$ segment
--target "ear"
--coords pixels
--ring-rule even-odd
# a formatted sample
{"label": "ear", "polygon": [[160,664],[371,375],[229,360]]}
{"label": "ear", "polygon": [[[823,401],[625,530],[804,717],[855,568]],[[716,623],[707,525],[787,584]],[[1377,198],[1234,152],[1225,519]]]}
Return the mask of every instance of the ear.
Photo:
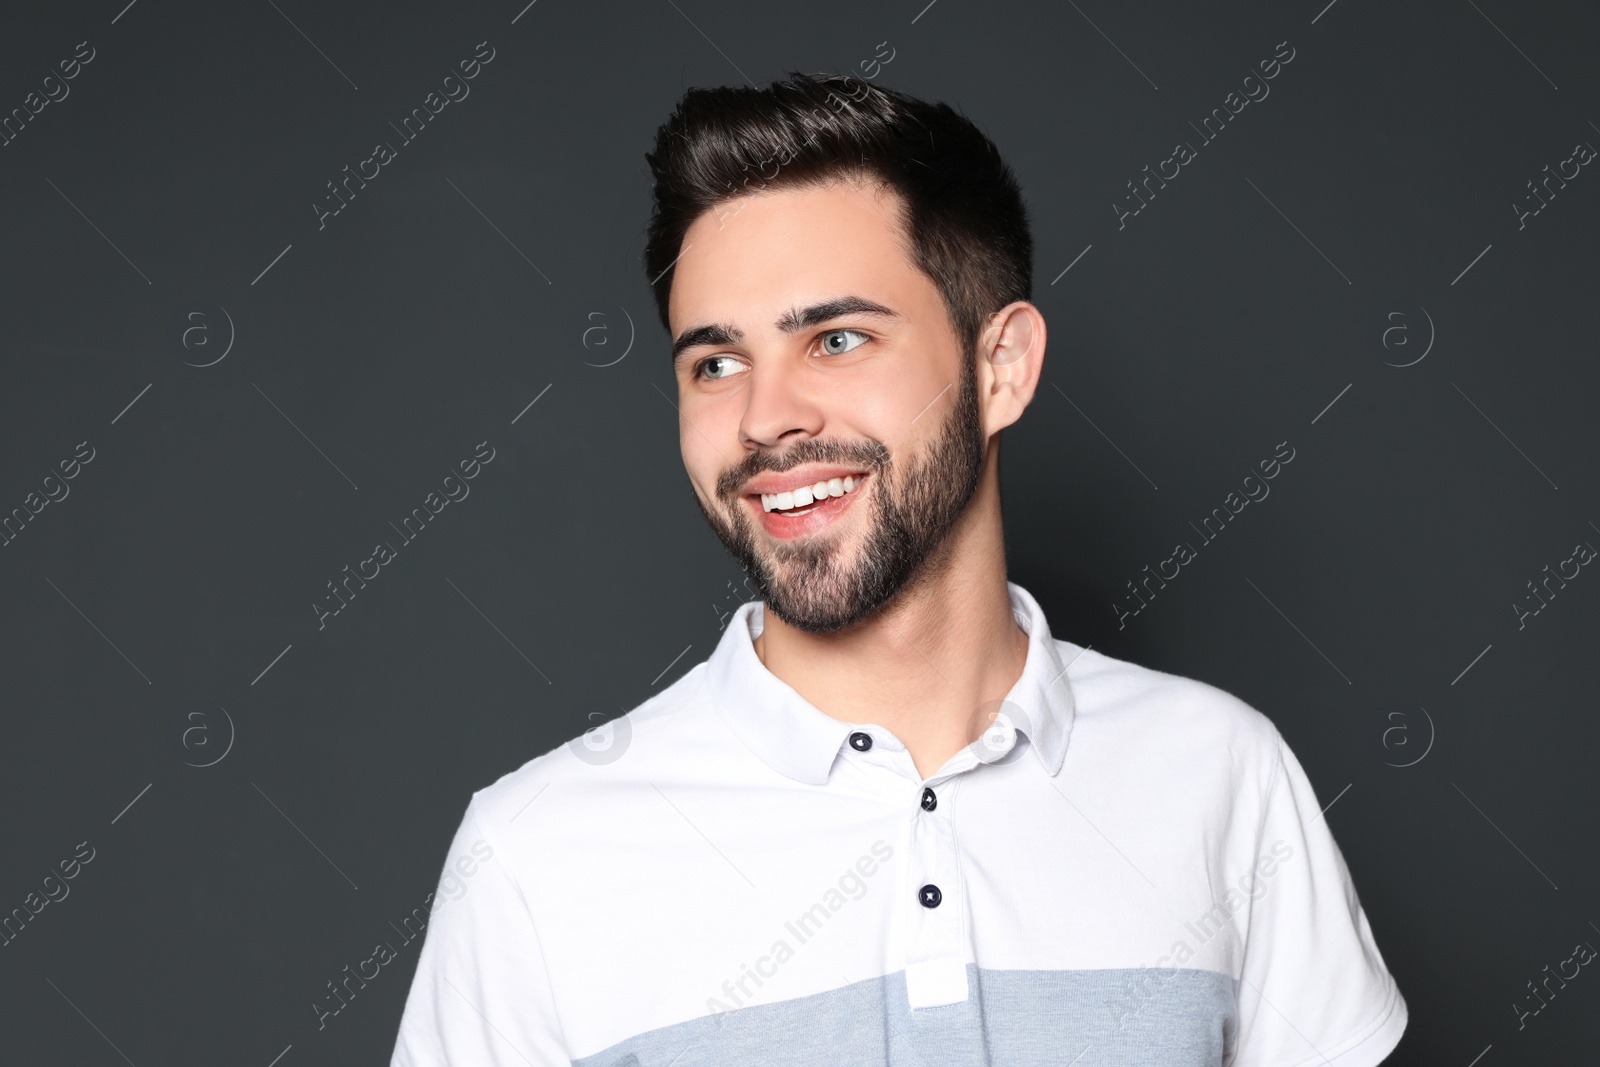
{"label": "ear", "polygon": [[979,338],[976,371],[984,434],[989,437],[1015,422],[1031,401],[1038,386],[1046,342],[1046,325],[1042,313],[1030,301],[1016,301],[989,317]]}

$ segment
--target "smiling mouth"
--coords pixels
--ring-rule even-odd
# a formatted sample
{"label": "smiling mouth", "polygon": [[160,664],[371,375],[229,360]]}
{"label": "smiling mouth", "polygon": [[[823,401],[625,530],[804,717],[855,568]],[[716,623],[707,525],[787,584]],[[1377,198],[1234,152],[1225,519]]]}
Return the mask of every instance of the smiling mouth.
{"label": "smiling mouth", "polygon": [[797,517],[808,514],[831,499],[844,496],[854,492],[865,480],[865,475],[852,475],[821,480],[809,486],[803,486],[789,492],[760,494],[759,499],[763,512]]}

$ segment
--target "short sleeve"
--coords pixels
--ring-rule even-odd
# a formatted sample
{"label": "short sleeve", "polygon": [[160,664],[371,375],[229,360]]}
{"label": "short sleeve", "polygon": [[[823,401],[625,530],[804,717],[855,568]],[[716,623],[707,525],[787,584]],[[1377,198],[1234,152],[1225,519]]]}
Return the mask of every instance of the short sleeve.
{"label": "short sleeve", "polygon": [[426,933],[398,1032],[390,1067],[503,1067],[570,1063],[555,1007],[550,981],[534,922],[502,847],[479,820],[476,796],[469,806],[451,845],[433,901]]}
{"label": "short sleeve", "polygon": [[1287,744],[1277,735],[1278,765],[1264,808],[1255,870],[1257,883],[1266,886],[1251,908],[1238,993],[1240,1031],[1231,1067],[1297,1067],[1314,1063],[1328,1067],[1373,1067],[1396,1047],[1408,1021],[1407,1006],[1375,943],[1348,870],[1306,774]]}

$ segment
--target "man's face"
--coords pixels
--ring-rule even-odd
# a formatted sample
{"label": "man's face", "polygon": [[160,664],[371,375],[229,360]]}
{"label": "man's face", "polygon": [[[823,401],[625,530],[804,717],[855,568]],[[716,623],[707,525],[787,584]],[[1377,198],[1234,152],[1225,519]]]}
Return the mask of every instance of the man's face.
{"label": "man's face", "polygon": [[717,536],[748,572],[769,610],[786,623],[809,633],[830,633],[855,625],[943,561],[937,552],[976,491],[986,451],[972,354],[961,351],[939,291],[912,263],[900,232],[898,200],[892,193],[854,182],[762,193],[711,209],[688,228],[675,269],[669,308],[675,343],[691,342],[676,355],[681,449],[698,504]]}

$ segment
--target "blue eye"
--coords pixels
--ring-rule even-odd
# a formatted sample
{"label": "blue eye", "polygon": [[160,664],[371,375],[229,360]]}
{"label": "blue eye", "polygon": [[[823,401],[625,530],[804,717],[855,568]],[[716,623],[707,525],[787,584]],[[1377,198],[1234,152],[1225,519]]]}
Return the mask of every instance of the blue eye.
{"label": "blue eye", "polygon": [[[823,350],[828,354],[840,354],[852,350],[871,338],[862,331],[850,329],[836,329],[823,334],[821,338]],[[862,340],[854,344],[849,344],[842,339],[847,335],[854,335]]]}
{"label": "blue eye", "polygon": [[713,356],[701,361],[697,368],[697,372],[700,377],[712,380],[718,380],[730,375],[725,373],[715,373],[711,370],[715,364],[727,364],[736,368],[743,365],[737,361],[727,356]]}

